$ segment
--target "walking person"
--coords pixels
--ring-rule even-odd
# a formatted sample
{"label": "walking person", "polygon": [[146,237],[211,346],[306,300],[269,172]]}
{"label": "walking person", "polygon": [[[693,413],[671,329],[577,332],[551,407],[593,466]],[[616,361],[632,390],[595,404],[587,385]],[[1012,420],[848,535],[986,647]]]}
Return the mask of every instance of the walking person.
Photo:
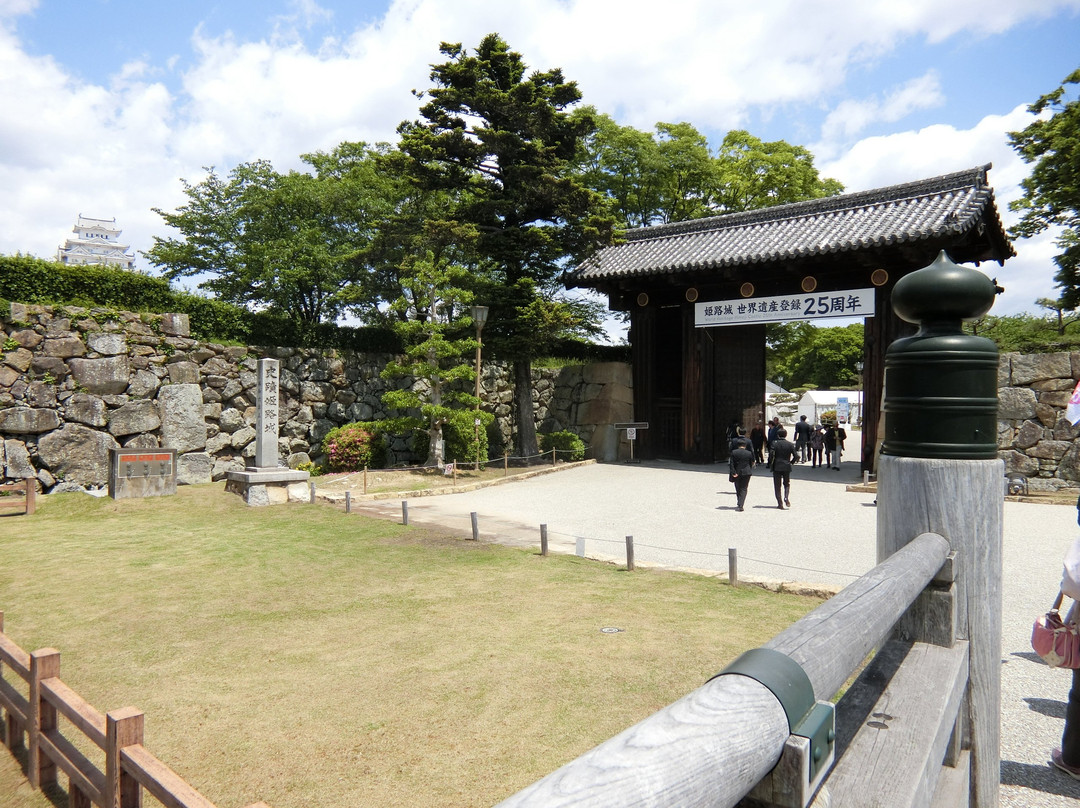
{"label": "walking person", "polygon": [[816,467],[823,464],[824,442],[824,430],[820,424],[816,424],[813,429],[810,440],[811,456],[812,467]]}
{"label": "walking person", "polygon": [[824,445],[826,457],[826,467],[839,469],[840,458],[838,450],[837,433],[835,425],[831,422],[825,423],[824,440]]}
{"label": "walking person", "polygon": [[[1071,687],[1065,712],[1065,723],[1060,747],[1053,750],[1051,756],[1052,765],[1072,778],[1080,780],[1080,669],[1073,669]],[[1066,554],[1061,589],[1062,594],[1072,599],[1074,603],[1065,620],[1066,625],[1080,619],[1080,590],[1080,539],[1076,539]],[[1078,516],[1078,524],[1080,524],[1080,498],[1077,502]]]}
{"label": "walking person", "polygon": [[765,436],[765,430],[763,421],[759,420],[756,426],[751,430],[750,435],[755,460],[755,464],[765,462],[764,454]]}
{"label": "walking person", "polygon": [[771,448],[769,464],[773,474],[774,491],[778,508],[783,509],[790,506],[790,475],[796,452],[795,445],[787,439],[787,431],[782,427],[777,430],[777,438]]}
{"label": "walking person", "polygon": [[797,462],[806,463],[808,458],[809,441],[811,434],[811,426],[807,421],[807,415],[802,415],[794,428],[795,445],[798,452],[797,457]]}
{"label": "walking person", "polygon": [[731,451],[730,460],[731,465],[730,476],[735,485],[737,501],[736,510],[740,512],[744,511],[744,506],[748,490],[748,486],[753,473],[754,459],[753,451],[749,448],[740,444]]}

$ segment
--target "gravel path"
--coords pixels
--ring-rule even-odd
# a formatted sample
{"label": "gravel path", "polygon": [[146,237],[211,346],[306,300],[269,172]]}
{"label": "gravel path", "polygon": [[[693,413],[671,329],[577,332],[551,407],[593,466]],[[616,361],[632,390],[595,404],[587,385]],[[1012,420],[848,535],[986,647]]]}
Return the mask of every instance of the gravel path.
{"label": "gravel path", "polygon": [[[726,466],[687,466],[677,463],[595,464],[465,493],[416,498],[409,501],[409,522],[437,524],[471,535],[471,513],[476,511],[481,539],[522,546],[539,546],[539,525],[547,524],[551,551],[571,553],[583,542],[588,557],[625,562],[625,536],[634,535],[635,563],[726,573],[729,547],[738,551],[740,577],[802,583],[812,588],[836,590],[874,566],[876,515],[872,494],[846,492],[846,486],[860,481],[857,463],[851,461],[838,471],[800,466],[792,473],[791,510],[776,509],[769,473],[764,470],[751,482],[746,511],[738,513]],[[1002,805],[1019,808],[1076,808],[1080,784],[1048,766],[1049,750],[1060,742],[1070,672],[1049,668],[1032,653],[1029,640],[1032,620],[1050,606],[1058,588],[1064,551],[1078,529],[1073,507],[1009,502],[1005,504],[1002,689]],[[354,511],[401,520],[400,500],[354,503]]]}

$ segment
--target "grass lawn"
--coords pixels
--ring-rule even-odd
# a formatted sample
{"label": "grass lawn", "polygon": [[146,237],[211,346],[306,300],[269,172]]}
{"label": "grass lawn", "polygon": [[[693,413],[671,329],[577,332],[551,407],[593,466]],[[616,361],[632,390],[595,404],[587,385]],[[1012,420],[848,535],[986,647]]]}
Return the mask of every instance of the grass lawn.
{"label": "grass lawn", "polygon": [[[61,650],[61,678],[102,713],[130,705],[146,712],[145,746],[220,808],[237,808],[262,799],[274,808],[382,806],[489,806],[697,687],[743,650],[760,645],[820,602],[811,598],[729,587],[715,579],[656,570],[628,572],[613,565],[481,543],[352,515],[325,504],[249,508],[217,485],[182,487],[175,497],[116,501],[69,493],[42,498],[36,516],[0,516],[0,603],[8,636],[27,651],[48,646]],[[29,791],[18,762],[0,746],[0,796],[4,808],[44,808],[67,800]]]}

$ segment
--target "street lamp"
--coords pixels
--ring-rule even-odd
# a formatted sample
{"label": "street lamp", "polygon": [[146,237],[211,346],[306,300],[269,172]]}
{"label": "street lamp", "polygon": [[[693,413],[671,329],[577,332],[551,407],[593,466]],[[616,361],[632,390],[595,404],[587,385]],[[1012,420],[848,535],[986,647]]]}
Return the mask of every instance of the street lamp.
{"label": "street lamp", "polygon": [[857,399],[858,405],[859,423],[861,428],[863,421],[863,379],[862,375],[864,364],[861,360],[855,363],[855,367],[858,375],[858,395]]}
{"label": "street lamp", "polygon": [[476,365],[475,369],[476,375],[475,385],[476,413],[474,420],[475,442],[474,470],[478,470],[480,444],[479,439],[481,379],[481,352],[482,348],[481,333],[488,316],[489,307],[476,305],[472,307],[472,315],[476,331],[477,342],[476,353]]}

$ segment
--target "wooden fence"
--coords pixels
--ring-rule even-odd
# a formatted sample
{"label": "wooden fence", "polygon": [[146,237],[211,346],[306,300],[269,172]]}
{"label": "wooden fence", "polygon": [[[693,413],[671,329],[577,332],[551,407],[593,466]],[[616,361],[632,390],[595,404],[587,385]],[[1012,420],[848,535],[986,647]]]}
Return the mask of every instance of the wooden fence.
{"label": "wooden fence", "polygon": [[[872,652],[879,651],[836,705],[832,749],[813,750],[792,728],[776,682],[739,672],[723,673],[686,696],[499,804],[506,808],[532,806],[727,806],[744,805],[823,806],[950,806],[969,805],[970,759],[963,726],[969,643],[956,637],[956,555],[942,536],[925,532],[763,647],[792,659],[805,672],[817,700],[831,700]],[[807,764],[815,755],[825,769],[814,783]],[[836,763],[828,770],[829,755]]]}
{"label": "wooden fence", "polygon": [[[28,753],[27,777],[35,789],[57,782],[58,770],[67,775],[70,808],[89,808],[92,804],[105,808],[140,808],[143,788],[167,808],[215,808],[213,804],[143,747],[143,713],[131,707],[102,714],[59,679],[60,651],[49,648],[27,653],[3,634],[3,612],[0,612],[0,669],[5,665],[26,684],[25,696],[16,685],[0,677],[0,707],[3,711],[4,743],[11,750],[26,744]],[[65,718],[70,725],[104,753],[104,769],[100,768],[62,734],[59,717]],[[247,808],[268,808],[261,801]]]}

